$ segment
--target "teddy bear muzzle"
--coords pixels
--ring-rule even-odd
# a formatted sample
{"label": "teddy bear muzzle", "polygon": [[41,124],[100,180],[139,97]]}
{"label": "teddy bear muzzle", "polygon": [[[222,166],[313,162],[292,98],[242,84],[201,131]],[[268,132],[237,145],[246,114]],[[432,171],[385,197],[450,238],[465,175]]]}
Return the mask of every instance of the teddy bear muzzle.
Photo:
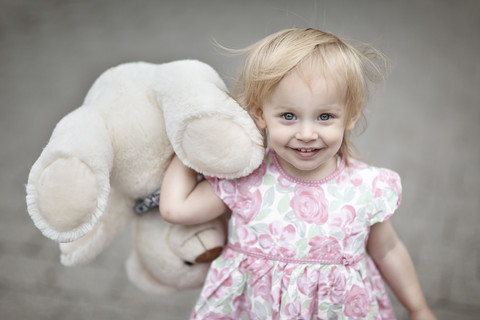
{"label": "teddy bear muzzle", "polygon": [[173,253],[185,262],[196,263],[208,263],[212,261],[220,255],[225,244],[226,239],[224,226],[218,219],[201,225],[184,226],[172,225],[170,228],[169,236],[168,238],[169,246]]}
{"label": "teddy bear muzzle", "polygon": [[216,247],[206,251],[198,256],[197,257],[195,260],[195,263],[207,263],[211,262],[217,258],[221,253],[223,249],[223,247]]}

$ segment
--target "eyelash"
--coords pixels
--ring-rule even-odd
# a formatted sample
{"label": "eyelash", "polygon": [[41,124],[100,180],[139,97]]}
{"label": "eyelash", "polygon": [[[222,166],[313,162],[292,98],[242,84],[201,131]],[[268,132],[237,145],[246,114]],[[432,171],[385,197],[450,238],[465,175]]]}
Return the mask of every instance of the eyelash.
{"label": "eyelash", "polygon": [[[285,113],[281,115],[282,118],[288,121],[291,121],[296,119],[296,116],[292,113]],[[322,121],[327,121],[334,117],[332,115],[327,113],[323,113],[317,118]],[[326,119],[324,118],[327,117]],[[322,119],[323,118],[325,119]]]}
{"label": "eyelash", "polygon": [[[327,121],[331,119],[332,117],[332,115],[325,113],[324,113],[320,115],[319,118],[321,121]],[[322,119],[325,115],[327,118],[328,119]]]}
{"label": "eyelash", "polygon": [[282,118],[288,121],[291,121],[296,119],[296,116],[292,113],[285,113],[281,115]]}

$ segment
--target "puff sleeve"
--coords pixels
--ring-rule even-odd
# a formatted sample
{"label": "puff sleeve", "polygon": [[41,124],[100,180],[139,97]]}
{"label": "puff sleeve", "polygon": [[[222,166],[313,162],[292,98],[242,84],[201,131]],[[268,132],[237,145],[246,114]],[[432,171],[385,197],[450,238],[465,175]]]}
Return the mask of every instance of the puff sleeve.
{"label": "puff sleeve", "polygon": [[378,173],[372,182],[373,204],[373,211],[370,220],[370,224],[372,225],[379,222],[384,222],[390,218],[400,205],[402,196],[402,188],[400,176],[395,172],[388,169],[379,169]]}
{"label": "puff sleeve", "polygon": [[221,200],[231,209],[234,207],[237,193],[237,184],[235,179],[226,179],[214,177],[205,176],[205,178],[211,185],[214,191]]}

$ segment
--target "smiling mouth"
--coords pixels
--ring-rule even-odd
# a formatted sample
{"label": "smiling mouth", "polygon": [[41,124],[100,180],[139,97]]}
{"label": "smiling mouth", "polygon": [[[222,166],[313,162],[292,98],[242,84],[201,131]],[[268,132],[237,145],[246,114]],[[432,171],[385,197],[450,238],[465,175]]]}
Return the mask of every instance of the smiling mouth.
{"label": "smiling mouth", "polygon": [[319,150],[315,148],[295,148],[295,150],[296,150],[303,153],[308,153],[313,152]]}

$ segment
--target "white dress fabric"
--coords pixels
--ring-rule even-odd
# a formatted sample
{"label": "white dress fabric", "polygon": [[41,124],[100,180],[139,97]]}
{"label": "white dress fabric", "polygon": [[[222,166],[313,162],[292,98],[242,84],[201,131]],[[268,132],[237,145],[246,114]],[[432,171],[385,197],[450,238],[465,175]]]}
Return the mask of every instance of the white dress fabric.
{"label": "white dress fabric", "polygon": [[395,317],[381,278],[375,264],[365,251],[370,227],[391,217],[401,201],[401,185],[399,176],[391,170],[369,166],[356,160],[350,160],[347,167],[343,158],[339,160],[336,171],[321,181],[309,181],[299,180],[287,174],[280,166],[273,151],[269,150],[262,165],[248,177],[232,180],[208,178],[219,197],[231,208],[232,214],[229,224],[228,244],[220,257],[213,262],[201,294],[192,314],[192,319],[392,319]]}

